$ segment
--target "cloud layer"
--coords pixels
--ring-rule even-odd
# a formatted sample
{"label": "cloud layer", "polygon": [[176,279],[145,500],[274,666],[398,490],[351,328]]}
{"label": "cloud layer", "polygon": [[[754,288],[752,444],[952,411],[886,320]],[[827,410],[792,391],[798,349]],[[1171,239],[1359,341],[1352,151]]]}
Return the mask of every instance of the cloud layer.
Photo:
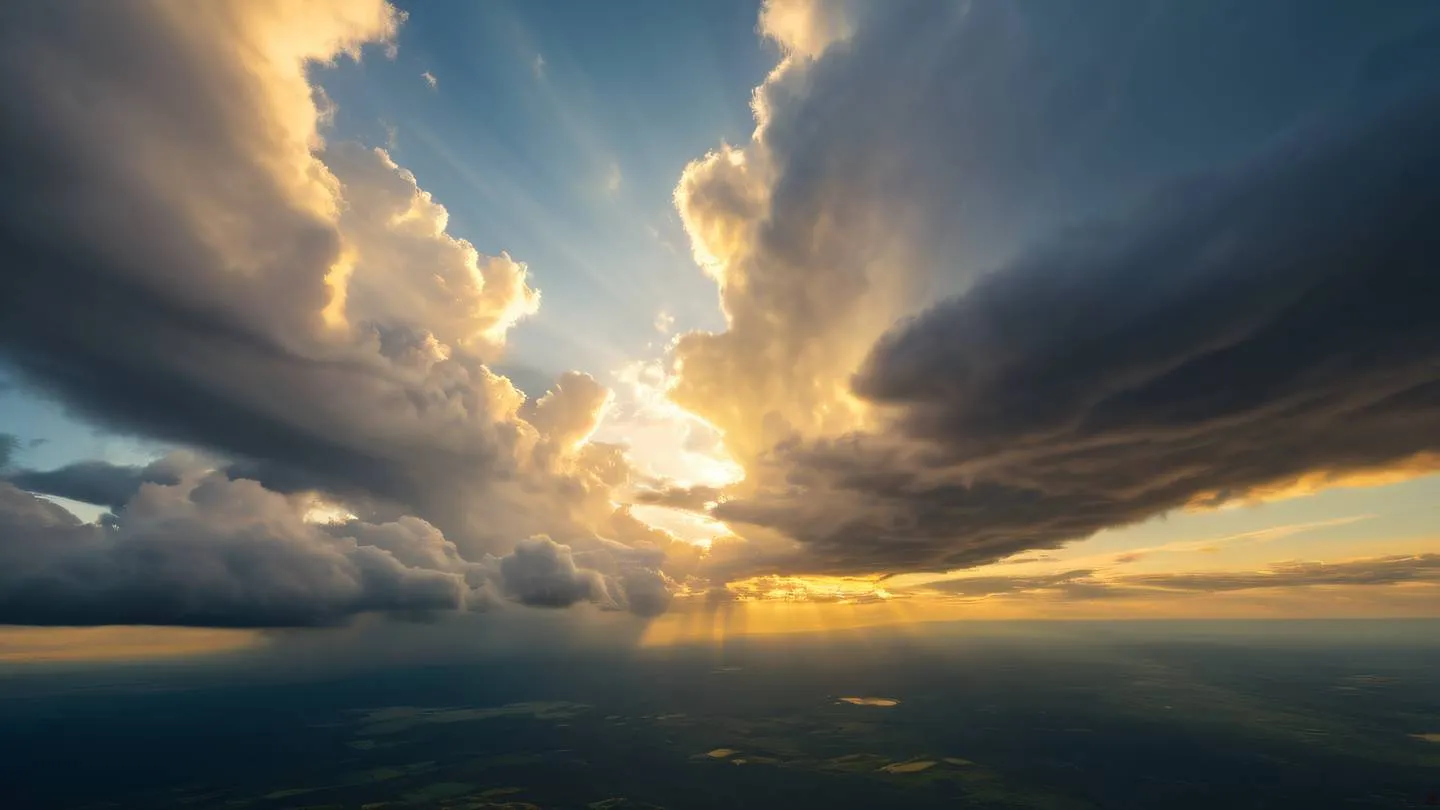
{"label": "cloud layer", "polygon": [[[1440,324],[1425,303],[1440,294],[1436,138],[1440,133],[1440,87],[1413,72],[1437,29],[1435,11],[1409,7],[1362,19],[1338,7],[1314,9],[1303,45],[1281,45],[1269,10],[1238,31],[1220,3],[1192,17],[1159,10],[1141,24],[1105,3],[1079,17],[1001,4],[889,4],[885,8],[796,3],[780,15],[788,56],[756,94],[756,135],[743,149],[725,148],[689,167],[676,195],[698,258],[717,279],[730,323],[725,333],[684,335],[676,345],[677,399],[724,429],[749,477],[712,511],[752,543],[714,566],[720,577],[774,572],[846,574],[953,569],[984,564],[1026,549],[1050,547],[1179,508],[1350,480],[1400,467],[1412,475],[1433,470],[1440,424]],[[1252,71],[1265,41],[1318,72],[1303,83]],[[917,288],[957,287],[961,294],[895,326]],[[1233,65],[1199,57],[1225,31],[1236,54]],[[1271,99],[1262,113],[1233,106],[1249,92]],[[647,495],[652,501],[685,504],[685,491]],[[1163,89],[1132,80],[1148,71],[1166,78]],[[820,28],[813,39],[794,30],[812,18]],[[1396,38],[1402,17],[1422,34]],[[833,13],[857,15],[853,25],[828,22]],[[1059,214],[1095,211],[1064,227]],[[1201,121],[1180,108],[1208,110]]]}
{"label": "cloud layer", "polygon": [[824,571],[946,569],[988,562],[1028,548],[1049,547],[1196,502],[1214,503],[1322,470],[1337,477],[1391,466],[1440,448],[1440,323],[1425,303],[1439,296],[1440,163],[1430,145],[1440,136],[1440,99],[1427,98],[1374,115],[1373,120],[1308,133],[1227,171],[1192,178],[1162,188],[1146,208],[1118,221],[1077,228],[894,331],[879,342],[854,380],[857,394],[887,409],[893,425],[887,433],[784,446],[775,455],[793,489],[721,505],[717,514],[781,529],[806,542]]}
{"label": "cloud layer", "polygon": [[1105,576],[1089,569],[1023,576],[968,576],[928,583],[921,589],[965,600],[1024,595],[1064,601],[1080,601],[1116,598],[1138,598],[1147,599],[1244,591],[1301,588],[1338,588],[1398,585],[1440,587],[1440,554],[1422,554],[1363,558],[1332,563],[1296,561],[1273,564],[1262,571],[1244,572],[1213,571]]}

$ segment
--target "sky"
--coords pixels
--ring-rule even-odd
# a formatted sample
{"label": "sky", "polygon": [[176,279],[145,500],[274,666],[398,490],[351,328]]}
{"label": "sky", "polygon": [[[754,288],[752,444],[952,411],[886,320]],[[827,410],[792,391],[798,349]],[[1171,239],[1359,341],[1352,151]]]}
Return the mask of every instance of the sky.
{"label": "sky", "polygon": [[297,632],[363,645],[363,628],[422,620],[457,635],[481,623],[560,622],[624,645],[712,641],[725,635],[1007,618],[1275,618],[1440,616],[1440,167],[1440,8],[1428,1],[1019,4],[805,0],[595,3],[125,0],[96,6],[18,2],[1,11],[0,194],[0,661],[198,654]]}

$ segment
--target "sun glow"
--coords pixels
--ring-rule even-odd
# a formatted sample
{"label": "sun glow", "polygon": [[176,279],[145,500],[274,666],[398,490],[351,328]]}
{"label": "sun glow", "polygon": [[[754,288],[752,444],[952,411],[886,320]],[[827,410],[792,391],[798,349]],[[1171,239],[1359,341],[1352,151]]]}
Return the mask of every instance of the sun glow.
{"label": "sun glow", "polygon": [[913,600],[889,599],[861,604],[771,600],[713,600],[694,598],[677,601],[670,611],[649,622],[639,641],[640,647],[659,647],[679,645],[705,645],[722,646],[729,640],[743,637],[794,634],[834,633],[871,628],[884,628],[887,633],[905,633],[905,627],[931,618],[926,607]]}
{"label": "sun glow", "polygon": [[258,631],[227,629],[168,627],[97,626],[92,627],[0,627],[0,664],[40,664],[44,663],[149,660],[193,657],[199,655],[233,652],[254,648],[263,643],[264,638]]}

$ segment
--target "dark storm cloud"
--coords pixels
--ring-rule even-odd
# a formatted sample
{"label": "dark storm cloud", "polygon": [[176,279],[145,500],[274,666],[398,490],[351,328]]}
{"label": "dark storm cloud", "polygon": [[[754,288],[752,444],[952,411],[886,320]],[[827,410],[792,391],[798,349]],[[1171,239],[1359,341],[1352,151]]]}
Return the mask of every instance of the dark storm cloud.
{"label": "dark storm cloud", "polygon": [[964,296],[939,305],[881,339],[853,383],[857,393],[896,414],[891,433],[781,446],[772,456],[790,487],[719,505],[717,516],[781,529],[805,544],[805,553],[783,565],[830,572],[952,568],[990,562],[1029,548],[1046,548],[1156,515],[1203,497],[1210,503],[1315,471],[1339,474],[1388,466],[1440,447],[1440,157],[1440,97],[1429,95],[1377,110],[1357,107],[1238,166],[1166,185],[1129,217],[1078,228],[983,279]]}
{"label": "dark storm cloud", "polygon": [[144,483],[179,484],[180,462],[176,458],[166,457],[146,465],[119,465],[97,460],[78,462],[50,470],[21,469],[2,477],[20,489],[117,509],[134,496]]}
{"label": "dark storm cloud", "polygon": [[1231,162],[1314,116],[1345,93],[1394,95],[1402,86],[1433,85],[1440,48],[1420,35],[1440,22],[1440,4],[1403,0],[1359,5],[1341,0],[1213,0],[1173,3],[1094,0],[1080,4],[883,0],[879,2],[775,2],[761,26],[792,54],[755,92],[756,136],[738,147],[722,147],[688,167],[676,191],[677,205],[696,254],[716,278],[727,319],[725,331],[682,333],[674,348],[674,399],[724,431],[727,448],[744,467],[791,431],[810,437],[831,436],[854,427],[837,395],[872,343],[899,318],[938,296],[957,293],[1026,246],[1066,224],[1125,206],[1175,173]]}

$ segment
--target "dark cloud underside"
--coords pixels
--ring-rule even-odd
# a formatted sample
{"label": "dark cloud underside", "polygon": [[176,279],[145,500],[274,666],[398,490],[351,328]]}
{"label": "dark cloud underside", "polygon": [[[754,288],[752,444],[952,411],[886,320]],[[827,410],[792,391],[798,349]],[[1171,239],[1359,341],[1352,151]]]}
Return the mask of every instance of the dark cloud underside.
{"label": "dark cloud underside", "polygon": [[1314,471],[1342,473],[1397,464],[1440,445],[1440,181],[1440,97],[1429,95],[1377,109],[1355,109],[1234,167],[1163,186],[1146,207],[1125,217],[1074,229],[882,338],[855,380],[855,391],[895,415],[892,433],[780,447],[773,457],[792,487],[719,506],[718,516],[780,528],[807,546],[794,566],[829,572],[963,567],[1087,536],[1097,530],[1133,523],[1204,497],[1212,502]]}

